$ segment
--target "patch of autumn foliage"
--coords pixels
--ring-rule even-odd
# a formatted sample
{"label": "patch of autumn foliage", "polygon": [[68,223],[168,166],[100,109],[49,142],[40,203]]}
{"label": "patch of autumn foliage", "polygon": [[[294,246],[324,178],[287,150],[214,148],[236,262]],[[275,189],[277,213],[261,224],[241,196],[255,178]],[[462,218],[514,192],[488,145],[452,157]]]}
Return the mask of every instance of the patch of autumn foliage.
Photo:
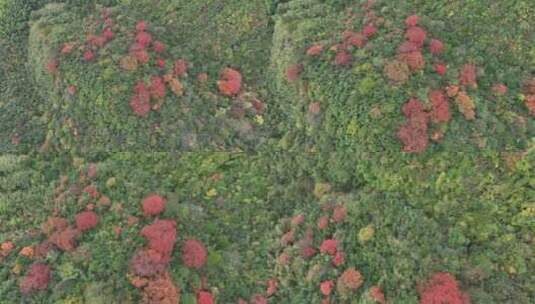
{"label": "patch of autumn foliage", "polygon": [[70,252],[68,251],[73,251],[76,247],[76,240],[80,234],[80,232],[78,229],[68,226],[62,229],[58,229],[53,233],[49,236],[48,241],[52,244],[58,247],[60,250]]}
{"label": "patch of autumn foliage", "polygon": [[[48,238],[37,245],[23,247],[20,253],[21,255],[31,259],[43,259],[47,257],[48,253],[56,248],[65,252],[71,252],[75,250],[77,246],[77,238],[87,231],[96,227],[99,221],[99,216],[94,212],[89,210],[78,213],[74,219],[75,225],[71,225],[67,219],[56,216],[49,217],[45,222],[41,224],[41,233]],[[23,294],[27,294],[32,292],[46,289],[52,276],[50,267],[44,263],[34,262],[30,267],[29,271],[20,283],[20,289]],[[66,176],[61,176],[59,185],[55,190],[55,194],[58,195],[55,202],[62,201],[61,197],[67,193],[77,195],[81,201],[86,194],[89,199],[104,198],[108,198],[105,196],[101,196],[96,186],[92,184],[87,185],[82,191],[79,191],[78,185],[73,185],[66,190],[68,179]],[[94,164],[90,164],[85,175],[82,171],[79,178],[79,183],[85,183],[97,176],[97,169]],[[2,252],[6,246],[2,243]]]}
{"label": "patch of autumn foliage", "polygon": [[191,268],[195,268],[197,269],[203,267],[206,262],[207,256],[207,251],[203,244],[199,241],[195,239],[189,239],[184,242],[182,249],[182,260],[185,266]]}
{"label": "patch of autumn foliage", "polygon": [[157,220],[151,224],[146,226],[141,230],[140,235],[146,239],[148,243],[148,248],[155,250],[165,256],[170,256],[172,252],[176,239],[176,223],[171,220]]}
{"label": "patch of autumn foliage", "polygon": [[146,277],[151,276],[164,271],[167,267],[170,260],[170,256],[161,253],[156,250],[148,248],[144,248],[136,251],[136,252],[130,261],[130,267],[133,273],[138,276]]}
{"label": "patch of autumn foliage", "polygon": [[311,57],[318,56],[322,53],[324,49],[324,45],[322,44],[316,44],[309,47],[306,52],[306,55]]}
{"label": "patch of autumn foliage", "polygon": [[470,299],[468,295],[460,290],[459,285],[454,276],[448,273],[441,272],[433,274],[427,282],[419,287],[420,299],[420,304],[441,304],[445,303],[452,304],[470,304]]}
{"label": "patch of autumn foliage", "polygon": [[473,64],[465,64],[461,69],[459,75],[459,81],[460,85],[470,88],[476,89],[478,87],[477,80],[477,70],[475,65]]}
{"label": "patch of autumn foliage", "polygon": [[75,220],[77,229],[83,232],[93,228],[98,224],[99,220],[98,216],[95,212],[91,211],[85,211],[76,215]]}
{"label": "patch of autumn foliage", "polygon": [[166,202],[164,198],[159,195],[155,194],[152,194],[143,199],[142,203],[142,207],[144,215],[147,217],[158,215],[164,211],[165,209]]}
{"label": "patch of autumn foliage", "polygon": [[[288,266],[292,264],[294,257],[301,258],[311,261],[312,265],[308,268],[307,280],[321,273],[325,274],[330,273],[327,267],[338,268],[343,272],[336,278],[322,280],[318,287],[319,291],[324,298],[322,303],[329,303],[331,296],[335,293],[345,297],[355,293],[364,283],[364,279],[361,273],[353,267],[342,268],[346,261],[346,255],[342,249],[341,242],[332,236],[326,236],[318,245],[314,239],[315,229],[322,230],[331,222],[335,225],[342,225],[348,216],[348,211],[345,204],[333,201],[329,201],[322,204],[321,208],[322,212],[319,219],[309,218],[306,214],[300,213],[291,218],[283,218],[280,223],[287,227],[286,232],[282,235],[280,243],[281,251],[276,260],[277,266]],[[331,259],[331,263],[320,265],[309,259],[319,252],[322,255]],[[289,279],[284,277],[279,278],[275,277],[268,282],[268,290],[276,290],[276,288],[269,288],[275,282],[283,282]],[[265,293],[268,297],[276,292]]]}
{"label": "patch of autumn foliage", "polygon": [[51,272],[50,268],[47,264],[36,262],[31,265],[28,271],[20,283],[20,287],[21,293],[26,294],[30,293],[44,290],[48,288],[48,285],[51,278]]}
{"label": "patch of autumn foliage", "polygon": [[431,118],[432,122],[437,123],[448,122],[451,118],[451,114],[449,109],[449,105],[447,97],[442,90],[434,90],[429,93],[429,99],[432,104]]}
{"label": "patch of autumn foliage", "polygon": [[[141,230],[140,235],[146,239],[148,244],[145,248],[138,249],[130,261],[130,269],[132,276],[129,281],[137,288],[142,288],[142,299],[143,303],[156,303],[160,304],[167,303],[178,303],[180,298],[180,292],[179,288],[173,281],[167,270],[171,257],[177,235],[176,226],[176,222],[172,220],[160,220],[158,219],[151,224],[146,226]],[[142,206],[145,216],[151,216],[160,214],[165,208],[165,199],[159,195],[153,194],[145,198],[142,202]]]}
{"label": "patch of autumn foliage", "polygon": [[[379,22],[378,23],[374,12],[370,5],[363,8],[366,10],[367,21],[359,32],[352,29],[347,29],[341,33],[341,41],[331,46],[329,49],[335,52],[335,54],[333,62],[335,66],[342,67],[351,67],[354,60],[351,51],[355,48],[364,48],[370,39],[377,35]],[[318,43],[310,46],[304,53],[309,57],[317,57],[323,53],[324,49],[324,44]],[[287,72],[287,78],[290,82],[296,80],[299,73],[297,66],[289,66]]]}
{"label": "patch of autumn foliage", "polygon": [[238,94],[241,88],[242,77],[240,73],[236,70],[231,68],[226,68],[221,71],[220,80],[217,81],[217,85],[221,94],[225,96],[234,96]]}
{"label": "patch of autumn foliage", "polygon": [[427,135],[429,118],[427,111],[426,113],[423,105],[418,99],[411,99],[404,105],[402,109],[407,121],[404,125],[402,125],[398,132],[398,137],[402,142],[404,146],[403,151],[413,153],[423,152],[428,147],[428,133]]}
{"label": "patch of autumn foliage", "polygon": [[337,291],[343,295],[347,295],[357,290],[363,285],[364,279],[360,272],[353,268],[348,268],[341,274],[337,281]]}
{"label": "patch of autumn foliage", "polygon": [[447,70],[447,66],[445,64],[439,63],[435,63],[433,67],[435,72],[439,75],[442,76],[446,74]]}
{"label": "patch of autumn foliage", "polygon": [[474,120],[475,118],[475,105],[471,97],[464,91],[459,91],[461,92],[458,92],[455,98],[455,102],[457,103],[459,110],[464,116],[466,120]]}
{"label": "patch of autumn foliage", "polygon": [[382,289],[378,286],[372,286],[369,290],[368,294],[370,299],[371,299],[376,303],[382,304],[386,304],[386,301],[384,293]]}
{"label": "patch of autumn foliage", "polygon": [[197,294],[197,304],[211,304],[215,303],[215,301],[212,294],[210,292],[206,291],[202,290],[204,291],[199,291]]}
{"label": "patch of autumn foliage", "polygon": [[320,247],[320,253],[325,254],[331,255],[332,256],[336,254],[338,245],[338,241],[334,239],[327,239],[323,241]]}
{"label": "patch of autumn foliage", "polygon": [[[409,77],[409,74],[405,66],[408,67],[411,72],[417,72],[423,70],[427,64],[423,54],[423,48],[428,37],[428,35],[425,29],[419,25],[420,17],[416,15],[411,15],[405,21],[406,28],[405,35],[405,41],[399,45],[398,50],[397,59],[386,63],[384,71],[386,76],[391,80],[398,83],[402,83],[407,81]],[[433,55],[437,56],[443,53],[445,48],[444,43],[437,39],[431,39],[429,43],[429,52]],[[434,66],[435,72],[440,75],[444,75],[447,70],[447,66],[441,63],[436,63]]]}
{"label": "patch of autumn foliage", "polygon": [[150,280],[149,280],[145,287],[144,285],[142,296],[142,302],[148,304],[173,304],[180,303],[180,292],[179,288],[172,279],[170,274],[166,271],[161,274]]}
{"label": "patch of autumn foliage", "polygon": [[188,63],[183,59],[178,59],[174,64],[174,70],[173,68],[174,74],[175,76],[179,77],[183,77],[187,74],[188,68]]}
{"label": "patch of autumn foliage", "polygon": [[130,101],[130,106],[136,115],[142,117],[146,117],[150,111],[151,107],[150,102],[150,93],[148,89],[144,83],[139,81],[134,88],[134,94]]}
{"label": "patch of autumn foliage", "polygon": [[303,69],[303,65],[301,64],[293,64],[288,67],[286,71],[286,77],[289,82],[293,82],[300,78],[299,77]]}

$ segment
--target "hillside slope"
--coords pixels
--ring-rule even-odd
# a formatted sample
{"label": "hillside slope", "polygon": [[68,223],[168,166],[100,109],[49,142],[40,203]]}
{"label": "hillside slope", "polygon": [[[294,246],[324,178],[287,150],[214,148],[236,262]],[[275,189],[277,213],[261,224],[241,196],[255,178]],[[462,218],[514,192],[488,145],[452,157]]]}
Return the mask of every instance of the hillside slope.
{"label": "hillside slope", "polygon": [[238,0],[66,0],[0,0],[0,303],[250,303],[418,303],[423,304],[534,303],[535,164],[535,46],[534,8],[525,1],[494,2],[490,1]]}

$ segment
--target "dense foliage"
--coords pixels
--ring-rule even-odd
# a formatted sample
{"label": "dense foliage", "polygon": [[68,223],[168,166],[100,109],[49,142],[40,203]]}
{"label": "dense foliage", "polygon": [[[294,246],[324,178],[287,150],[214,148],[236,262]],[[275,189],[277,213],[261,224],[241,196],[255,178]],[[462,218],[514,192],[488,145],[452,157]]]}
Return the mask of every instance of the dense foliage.
{"label": "dense foliage", "polygon": [[535,8],[527,2],[339,0],[198,0],[66,0],[0,0],[0,303],[322,303],[534,303],[535,186],[535,25]]}

